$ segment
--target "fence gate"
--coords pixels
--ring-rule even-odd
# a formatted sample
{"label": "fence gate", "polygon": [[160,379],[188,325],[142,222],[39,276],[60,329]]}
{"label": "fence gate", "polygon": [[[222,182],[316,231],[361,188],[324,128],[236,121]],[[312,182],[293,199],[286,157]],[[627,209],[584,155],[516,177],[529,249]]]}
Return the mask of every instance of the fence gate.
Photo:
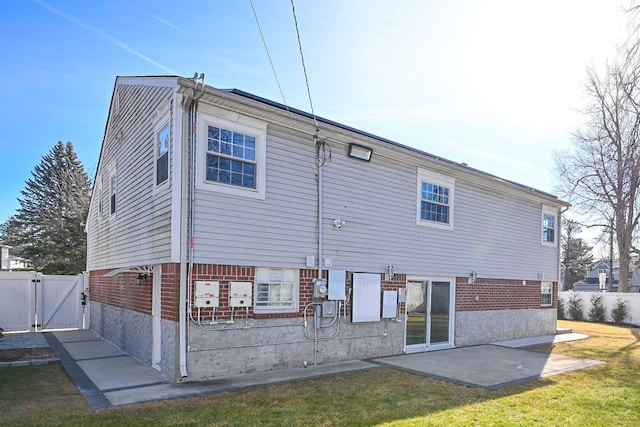
{"label": "fence gate", "polygon": [[86,327],[85,310],[84,299],[87,277],[82,274],[75,276],[44,275],[33,272],[0,272],[0,326],[6,331],[40,331],[45,330],[82,328]]}

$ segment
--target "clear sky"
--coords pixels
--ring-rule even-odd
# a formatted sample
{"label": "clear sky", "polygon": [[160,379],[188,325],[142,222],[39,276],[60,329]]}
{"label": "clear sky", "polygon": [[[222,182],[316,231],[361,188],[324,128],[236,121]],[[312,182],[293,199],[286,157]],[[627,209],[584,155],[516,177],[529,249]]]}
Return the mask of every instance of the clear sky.
{"label": "clear sky", "polygon": [[[570,145],[572,133],[584,118],[577,112],[584,106],[583,85],[587,65],[602,65],[625,35],[624,0],[296,0],[295,4],[314,108],[318,115],[547,192],[554,192],[553,150]],[[268,61],[249,0],[0,0],[0,222],[4,222],[19,207],[17,200],[34,167],[58,140],[73,142],[80,159],[92,179],[96,168],[115,78],[120,75],[206,74],[206,83],[219,88],[236,88],[284,103]],[[252,0],[287,104],[310,112],[295,30],[290,0]]]}

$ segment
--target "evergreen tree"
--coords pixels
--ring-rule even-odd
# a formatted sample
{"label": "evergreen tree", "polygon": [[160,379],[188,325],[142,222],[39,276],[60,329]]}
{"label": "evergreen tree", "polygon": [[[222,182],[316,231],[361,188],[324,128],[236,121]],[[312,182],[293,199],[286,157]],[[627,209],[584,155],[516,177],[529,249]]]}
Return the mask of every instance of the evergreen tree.
{"label": "evergreen tree", "polygon": [[569,290],[573,289],[573,285],[577,282],[586,278],[590,266],[593,262],[592,247],[586,244],[584,240],[576,236],[581,230],[580,226],[574,221],[563,218],[563,234],[561,240],[561,257],[565,272],[564,283],[564,289]]}
{"label": "evergreen tree", "polygon": [[13,247],[13,251],[18,255],[31,260],[35,269],[48,274],[76,274],[82,272],[86,265],[86,235],[84,229],[90,201],[91,183],[70,142],[64,143],[58,142],[33,170],[31,178],[27,180],[25,188],[21,193],[23,197],[18,199],[19,206],[17,213],[0,226],[0,240]]}

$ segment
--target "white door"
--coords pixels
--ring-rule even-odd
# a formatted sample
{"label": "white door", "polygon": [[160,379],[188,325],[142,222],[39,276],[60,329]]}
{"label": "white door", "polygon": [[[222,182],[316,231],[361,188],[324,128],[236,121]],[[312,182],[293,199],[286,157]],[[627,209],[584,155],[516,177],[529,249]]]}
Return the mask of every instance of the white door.
{"label": "white door", "polygon": [[454,327],[454,300],[455,282],[451,279],[421,279],[407,281],[405,341],[405,351],[417,351],[453,347]]}

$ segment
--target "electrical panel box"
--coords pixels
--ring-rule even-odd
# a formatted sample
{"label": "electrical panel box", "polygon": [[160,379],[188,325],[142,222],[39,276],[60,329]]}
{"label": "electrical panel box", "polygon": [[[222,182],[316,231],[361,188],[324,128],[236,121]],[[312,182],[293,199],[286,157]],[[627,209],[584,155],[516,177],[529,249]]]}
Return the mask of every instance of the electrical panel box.
{"label": "electrical panel box", "polygon": [[328,275],[329,280],[328,283],[328,299],[333,300],[346,300],[346,270],[336,270],[330,269]]}
{"label": "electrical panel box", "polygon": [[396,318],[398,315],[397,305],[398,299],[398,292],[385,290],[382,295],[382,318],[388,319],[391,318]]}
{"label": "electrical panel box", "polygon": [[215,281],[195,281],[195,300],[194,300],[196,308],[200,308],[219,307],[219,282]]}
{"label": "electrical panel box", "polygon": [[327,289],[327,284],[326,280],[322,279],[315,279],[313,293],[313,297],[316,298],[325,298],[327,295],[328,287]]}
{"label": "electrical panel box", "polygon": [[323,301],[322,304],[322,317],[330,317],[332,318],[336,316],[336,301]]}
{"label": "electrical panel box", "polygon": [[229,282],[229,307],[252,307],[252,296],[253,282]]}

